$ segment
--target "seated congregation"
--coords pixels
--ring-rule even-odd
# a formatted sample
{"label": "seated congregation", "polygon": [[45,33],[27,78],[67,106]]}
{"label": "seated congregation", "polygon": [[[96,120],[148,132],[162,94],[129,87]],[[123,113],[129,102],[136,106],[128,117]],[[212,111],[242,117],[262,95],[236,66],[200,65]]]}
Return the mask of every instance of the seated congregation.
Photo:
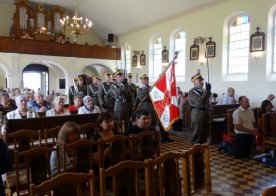
{"label": "seated congregation", "polygon": [[[150,128],[151,120],[148,110],[140,110],[137,114],[135,120],[136,125],[128,128],[124,135],[120,134],[114,127],[115,122],[111,113],[105,112],[98,114],[88,114],[96,118],[95,123],[88,122],[79,126],[76,122],[68,121],[61,126],[55,127],[39,131],[25,130],[20,130],[9,133],[9,128],[4,138],[9,150],[3,145],[4,158],[6,174],[5,190],[7,195],[13,195],[13,193],[34,195],[55,193],[55,195],[107,195],[111,194],[122,195],[189,195],[200,189],[197,182],[197,177],[194,170],[194,154],[201,153],[206,167],[202,169],[205,177],[200,184],[204,187],[207,187],[207,192],[211,192],[211,178],[208,145],[196,145],[190,149],[184,150],[177,152],[170,152],[160,155],[160,137],[158,132]],[[48,119],[53,118],[60,119],[67,116],[59,116],[57,117],[43,117]],[[14,154],[12,161],[10,154]],[[23,121],[30,119],[17,119]]]}

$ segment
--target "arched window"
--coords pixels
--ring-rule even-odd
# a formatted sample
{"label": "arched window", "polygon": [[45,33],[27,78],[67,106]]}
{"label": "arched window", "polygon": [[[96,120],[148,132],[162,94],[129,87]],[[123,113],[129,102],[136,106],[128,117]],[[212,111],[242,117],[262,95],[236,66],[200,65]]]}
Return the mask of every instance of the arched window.
{"label": "arched window", "polygon": [[174,34],[174,52],[177,51],[181,51],[179,54],[177,59],[176,60],[175,73],[177,78],[182,79],[184,80],[185,75],[186,59],[186,50],[185,52],[186,46],[186,33],[183,31],[178,31],[178,32]]}
{"label": "arched window", "polygon": [[236,17],[231,21],[230,22],[229,26],[228,55],[228,59],[227,74],[247,74],[248,72],[249,50],[249,41],[250,33],[249,35],[250,27],[250,20],[249,16],[245,15],[241,15]]}
{"label": "arched window", "polygon": [[124,44],[121,48],[121,57],[122,67],[119,68],[125,70],[126,68],[127,73],[131,72],[131,46],[125,43]]}
{"label": "arched window", "polygon": [[153,39],[153,63],[151,76],[154,78],[158,78],[159,76],[162,72],[162,41],[161,37],[155,37],[157,38]]}
{"label": "arched window", "polygon": [[273,51],[272,55],[273,53],[273,59],[272,57],[273,61],[272,67],[272,71],[275,75],[276,71],[276,8],[273,16],[273,29],[272,27],[273,31],[273,43],[272,41],[273,45]]}

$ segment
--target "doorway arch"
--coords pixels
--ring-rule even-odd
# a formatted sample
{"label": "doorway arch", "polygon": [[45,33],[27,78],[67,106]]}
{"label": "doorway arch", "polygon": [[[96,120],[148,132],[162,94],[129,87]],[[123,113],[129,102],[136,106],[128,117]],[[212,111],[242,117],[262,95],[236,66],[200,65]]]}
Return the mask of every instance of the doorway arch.
{"label": "doorway arch", "polygon": [[33,63],[25,67],[22,72],[23,76],[23,87],[37,91],[41,91],[45,94],[49,94],[49,68],[46,66],[41,64]]}

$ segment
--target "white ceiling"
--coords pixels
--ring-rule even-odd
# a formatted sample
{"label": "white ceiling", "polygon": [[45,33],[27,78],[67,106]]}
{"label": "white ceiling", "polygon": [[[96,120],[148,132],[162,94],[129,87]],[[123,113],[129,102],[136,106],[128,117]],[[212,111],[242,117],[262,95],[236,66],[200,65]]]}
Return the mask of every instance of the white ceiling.
{"label": "white ceiling", "polygon": [[[230,0],[141,0],[137,1],[131,0],[78,0],[78,7],[77,9],[80,16],[87,17],[93,21],[93,33],[102,39],[106,40],[109,33],[115,34],[115,36],[120,36],[144,27],[164,21],[183,14],[224,2],[228,1]],[[39,4],[58,5],[64,8],[69,12],[73,12],[75,0],[28,0],[31,2]],[[15,0],[0,0],[0,3],[8,3],[13,4]]]}

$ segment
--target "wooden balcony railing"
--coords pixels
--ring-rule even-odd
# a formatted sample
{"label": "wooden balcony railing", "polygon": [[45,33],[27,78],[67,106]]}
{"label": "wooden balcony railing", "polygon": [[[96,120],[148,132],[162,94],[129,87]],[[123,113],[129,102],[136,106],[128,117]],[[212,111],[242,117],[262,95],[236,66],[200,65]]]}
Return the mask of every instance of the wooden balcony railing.
{"label": "wooden balcony railing", "polygon": [[43,55],[58,56],[69,57],[92,58],[105,59],[116,60],[120,60],[120,48],[116,48],[104,47],[85,45],[71,44],[66,44],[68,43],[63,44],[56,42],[50,42],[34,40],[24,39],[13,39],[9,37],[0,37],[0,52],[14,53],[27,54]]}

